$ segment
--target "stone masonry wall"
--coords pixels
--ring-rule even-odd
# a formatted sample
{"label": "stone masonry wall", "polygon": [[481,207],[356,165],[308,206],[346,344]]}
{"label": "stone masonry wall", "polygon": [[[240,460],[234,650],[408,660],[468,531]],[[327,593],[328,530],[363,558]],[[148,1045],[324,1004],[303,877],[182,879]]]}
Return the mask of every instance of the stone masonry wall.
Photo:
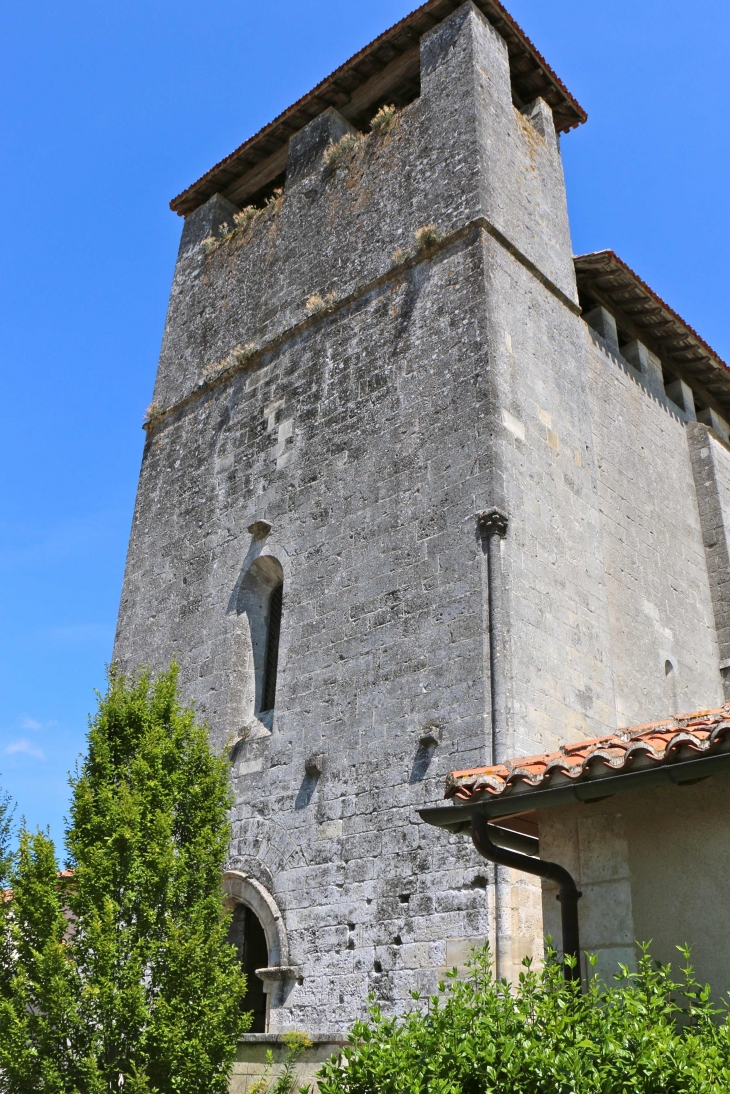
{"label": "stone masonry wall", "polygon": [[683,712],[720,705],[723,700],[716,632],[685,425],[670,402],[647,391],[633,368],[588,330],[586,362],[591,386],[593,427],[598,465],[598,489],[611,625],[611,643],[615,680],[618,727],[636,725]]}
{"label": "stone masonry wall", "polygon": [[[471,942],[490,938],[506,974],[543,947],[539,889],[523,876],[495,875],[464,836],[449,837],[420,823],[416,809],[440,801],[446,772],[612,730],[618,714],[651,716],[660,702],[655,666],[670,628],[680,690],[714,704],[719,683],[708,588],[683,426],[595,350],[577,305],[561,160],[549,109],[540,99],[521,113],[512,105],[506,45],[469,1],[423,39],[421,95],[383,133],[360,140],[336,171],[324,163],[322,133],[348,130],[331,110],[291,141],[289,179],[283,195],[244,230],[229,235],[235,210],[218,196],[186,221],[174,280],[130,544],[114,655],[124,669],[179,660],[183,693],[209,722],[213,746],[230,751],[235,800],[230,868],[254,880],[273,898],[288,938],[289,978],[271,992],[271,1030],[343,1031],[364,1008],[369,990],[392,1009],[409,1005],[411,990],[432,991],[441,969],[465,961]],[[283,572],[284,601],[275,717],[259,720],[251,705],[254,644],[246,590],[253,567],[260,574]],[[475,514],[497,505],[509,516],[499,575],[509,627],[504,657],[506,709],[492,725],[487,568]],[[433,223],[441,240],[418,250],[415,233]],[[669,506],[656,477],[668,468],[676,494]],[[628,510],[645,537],[635,544],[624,530]],[[273,529],[262,538],[247,529],[264,519]]]}
{"label": "stone masonry wall", "polygon": [[696,422],[687,427],[689,449],[697,500],[718,645],[718,651],[725,698],[730,697],[730,551],[728,537],[730,526],[730,454],[726,442],[711,431],[706,425]]}

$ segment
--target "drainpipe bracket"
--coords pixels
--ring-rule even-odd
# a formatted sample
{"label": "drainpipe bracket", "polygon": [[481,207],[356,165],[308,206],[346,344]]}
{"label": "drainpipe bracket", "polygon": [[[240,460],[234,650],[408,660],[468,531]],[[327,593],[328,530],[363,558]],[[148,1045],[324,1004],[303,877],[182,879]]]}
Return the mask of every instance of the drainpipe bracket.
{"label": "drainpipe bracket", "polygon": [[494,507],[490,509],[476,514],[478,526],[482,537],[485,539],[494,535],[498,535],[503,539],[506,535],[510,518],[498,508]]}

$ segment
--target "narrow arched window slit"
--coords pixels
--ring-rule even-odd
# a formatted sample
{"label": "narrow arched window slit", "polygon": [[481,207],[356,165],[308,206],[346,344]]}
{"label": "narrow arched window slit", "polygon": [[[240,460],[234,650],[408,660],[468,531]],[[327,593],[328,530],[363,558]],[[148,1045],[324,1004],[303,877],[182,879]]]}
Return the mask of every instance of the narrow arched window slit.
{"label": "narrow arched window slit", "polygon": [[267,630],[267,639],[264,683],[262,699],[262,712],[267,712],[273,710],[275,706],[281,625],[283,597],[283,583],[279,583],[272,591],[270,597]]}

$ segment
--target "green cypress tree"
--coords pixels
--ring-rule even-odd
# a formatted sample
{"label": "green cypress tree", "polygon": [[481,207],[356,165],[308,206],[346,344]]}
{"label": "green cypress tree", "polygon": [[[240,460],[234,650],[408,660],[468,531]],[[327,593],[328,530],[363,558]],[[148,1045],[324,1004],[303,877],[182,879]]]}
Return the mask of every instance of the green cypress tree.
{"label": "green cypress tree", "polygon": [[7,886],[12,863],[11,847],[12,827],[12,812],[10,796],[0,791],[0,893],[4,892]]}
{"label": "green cypress tree", "polygon": [[0,1091],[8,1094],[226,1094],[238,1036],[247,1029],[251,1018],[240,1011],[246,985],[234,948],[226,942],[230,916],[225,915],[220,876],[228,849],[230,794],[226,761],[211,753],[205,728],[196,723],[192,709],[181,709],[177,696],[177,667],[152,680],[147,672],[130,681],[112,670],[107,690],[90,725],[87,754],[72,781],[73,798],[66,838],[71,874],[59,874],[53,843],[46,834],[21,831],[18,852],[10,856],[8,804],[0,799],[0,869],[4,898],[0,903]]}
{"label": "green cypress tree", "polygon": [[5,800],[0,830],[4,845],[0,850],[0,860],[4,868],[2,906],[0,910],[0,1088],[7,1094],[64,1094],[68,1091],[101,1091],[95,1083],[96,1066],[84,1051],[88,1040],[78,1015],[79,985],[68,944],[69,924],[64,910],[67,906],[66,879],[59,876],[53,843],[46,834],[21,828],[17,854],[11,858],[8,849],[9,827]]}
{"label": "green cypress tree", "polygon": [[108,690],[90,727],[87,756],[72,782],[73,796],[67,844],[74,880],[68,901],[76,923],[72,951],[82,987],[78,1011],[93,1040],[92,1051],[105,1092],[123,1090],[125,1094],[226,1094],[238,1036],[251,1021],[240,1012],[246,982],[227,937],[229,918],[224,914],[221,875],[228,848],[230,795],[227,762],[211,753],[205,728],[196,723],[192,709],[180,709],[176,665],[153,681],[147,672],[130,681],[112,670]]}

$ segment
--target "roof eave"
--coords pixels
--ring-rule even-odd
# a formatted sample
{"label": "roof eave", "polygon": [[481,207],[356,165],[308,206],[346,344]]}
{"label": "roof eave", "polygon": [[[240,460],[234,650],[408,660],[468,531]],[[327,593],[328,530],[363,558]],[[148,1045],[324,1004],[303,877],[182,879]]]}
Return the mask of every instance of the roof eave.
{"label": "roof eave", "polygon": [[491,795],[487,792],[475,795],[470,801],[423,811],[434,815],[422,818],[439,827],[450,828],[465,822],[474,810],[484,811],[490,818],[506,817],[525,812],[569,804],[594,802],[631,790],[646,790],[661,786],[687,784],[705,779],[717,774],[730,773],[730,752],[723,752],[695,759],[658,764],[635,771],[581,779],[574,782],[540,789],[518,789],[497,795]]}
{"label": "roof eave", "polygon": [[[604,250],[574,257],[578,287],[602,295],[610,309],[612,303],[617,311],[641,334],[641,339],[668,365],[695,377],[720,404],[725,413],[730,412],[730,369],[716,351],[612,250]],[[628,300],[617,300],[620,291],[634,293],[632,304],[636,306],[643,301],[646,315],[652,314],[652,323],[642,321],[641,315],[626,310]],[[613,280],[623,288],[596,284],[601,278]]]}

